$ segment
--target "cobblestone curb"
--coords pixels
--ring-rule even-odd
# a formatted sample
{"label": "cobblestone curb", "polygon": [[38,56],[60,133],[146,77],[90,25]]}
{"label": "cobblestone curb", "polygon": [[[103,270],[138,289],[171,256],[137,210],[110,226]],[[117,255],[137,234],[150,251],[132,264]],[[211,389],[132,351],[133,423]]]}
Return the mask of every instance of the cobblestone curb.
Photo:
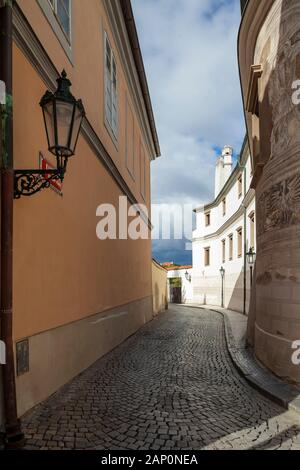
{"label": "cobblestone curb", "polygon": [[247,348],[245,344],[237,343],[236,339],[233,333],[231,323],[228,314],[225,309],[217,309],[213,307],[190,306],[193,308],[199,308],[213,311],[222,315],[224,319],[225,334],[228,350],[232,360],[237,370],[251,386],[267,397],[286,409],[295,411],[300,414],[300,391],[295,387],[284,382],[272,374],[256,360],[251,349]]}

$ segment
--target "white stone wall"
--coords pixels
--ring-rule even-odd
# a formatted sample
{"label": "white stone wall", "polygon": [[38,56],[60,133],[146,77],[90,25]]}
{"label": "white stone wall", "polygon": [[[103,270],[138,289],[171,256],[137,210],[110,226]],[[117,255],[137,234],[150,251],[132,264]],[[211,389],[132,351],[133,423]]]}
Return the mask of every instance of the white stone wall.
{"label": "white stone wall", "polygon": [[[246,164],[246,197],[239,197],[238,177],[241,173],[236,170],[232,176],[232,180],[221,198],[217,198],[215,202],[198,210],[196,214],[196,229],[193,234],[193,273],[192,277],[193,297],[194,302],[212,305],[221,305],[222,280],[220,272],[221,265],[225,269],[224,288],[224,301],[225,307],[239,311],[243,311],[244,288],[244,240],[245,235],[244,220],[244,203],[246,207],[246,238],[247,252],[250,247],[250,216],[255,210],[255,202],[254,191],[250,190],[251,174],[251,161],[248,149],[245,164]],[[239,228],[243,228],[242,251],[242,256],[238,258],[238,236],[237,232]],[[250,269],[248,265],[246,274],[247,280],[247,302],[246,306],[248,311],[250,295]],[[232,233],[233,237],[233,259],[229,261],[229,237]],[[210,248],[210,265],[205,267],[205,257],[204,252],[205,248]],[[226,242],[226,260],[223,264],[222,255],[222,242],[225,238]],[[211,224],[207,228],[205,224],[205,214],[210,211]],[[222,200],[226,195],[226,215],[223,217]]]}

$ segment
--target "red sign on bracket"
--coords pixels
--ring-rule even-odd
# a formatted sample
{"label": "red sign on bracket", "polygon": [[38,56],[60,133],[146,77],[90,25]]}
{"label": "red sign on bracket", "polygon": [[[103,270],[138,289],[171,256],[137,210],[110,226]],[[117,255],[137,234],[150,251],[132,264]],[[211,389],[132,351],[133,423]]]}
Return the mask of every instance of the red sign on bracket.
{"label": "red sign on bracket", "polygon": [[[40,161],[40,169],[45,170],[49,169],[51,170],[55,169],[55,166],[50,163],[43,155],[41,151],[39,155]],[[51,180],[50,183],[50,187],[60,195],[62,195],[62,183],[60,179],[56,179],[58,180]],[[47,173],[45,176],[47,177]]]}

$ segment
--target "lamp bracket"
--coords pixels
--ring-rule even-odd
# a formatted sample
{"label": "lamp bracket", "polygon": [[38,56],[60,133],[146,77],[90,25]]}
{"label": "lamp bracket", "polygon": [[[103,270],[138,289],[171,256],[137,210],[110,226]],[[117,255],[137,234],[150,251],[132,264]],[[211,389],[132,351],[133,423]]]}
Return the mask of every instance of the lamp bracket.
{"label": "lamp bracket", "polygon": [[37,193],[41,190],[45,188],[49,188],[52,181],[58,180],[63,181],[65,173],[65,168],[61,169],[56,169],[22,170],[14,170],[14,198],[19,199],[23,196],[29,196],[33,195]]}

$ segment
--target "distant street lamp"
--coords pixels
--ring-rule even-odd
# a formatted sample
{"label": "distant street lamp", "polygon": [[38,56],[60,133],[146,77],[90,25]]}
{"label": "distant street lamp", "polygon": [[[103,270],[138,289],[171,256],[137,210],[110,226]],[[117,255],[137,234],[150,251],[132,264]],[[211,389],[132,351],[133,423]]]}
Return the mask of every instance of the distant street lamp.
{"label": "distant street lamp", "polygon": [[221,300],[221,307],[224,308],[224,284],[225,270],[223,266],[222,266],[220,270],[221,277],[222,281]]}
{"label": "distant street lamp", "polygon": [[256,254],[254,250],[255,249],[251,247],[246,255],[247,257],[247,261],[250,267],[250,272],[251,286],[252,288],[253,282],[253,268],[255,264],[256,260]]}
{"label": "distant street lamp", "polygon": [[42,108],[48,144],[48,149],[56,158],[56,169],[16,170],[15,171],[14,196],[17,200],[22,196],[30,196],[40,191],[41,189],[50,187],[51,181],[58,180],[63,181],[65,174],[69,157],[74,155],[82,123],[85,113],[81,100],[77,100],[70,91],[71,83],[67,76],[65,69],[57,80],[57,89],[54,93],[47,91],[39,103]]}
{"label": "distant street lamp", "polygon": [[189,271],[186,271],[185,276],[186,280],[189,282],[191,282],[191,275],[187,272]]}

